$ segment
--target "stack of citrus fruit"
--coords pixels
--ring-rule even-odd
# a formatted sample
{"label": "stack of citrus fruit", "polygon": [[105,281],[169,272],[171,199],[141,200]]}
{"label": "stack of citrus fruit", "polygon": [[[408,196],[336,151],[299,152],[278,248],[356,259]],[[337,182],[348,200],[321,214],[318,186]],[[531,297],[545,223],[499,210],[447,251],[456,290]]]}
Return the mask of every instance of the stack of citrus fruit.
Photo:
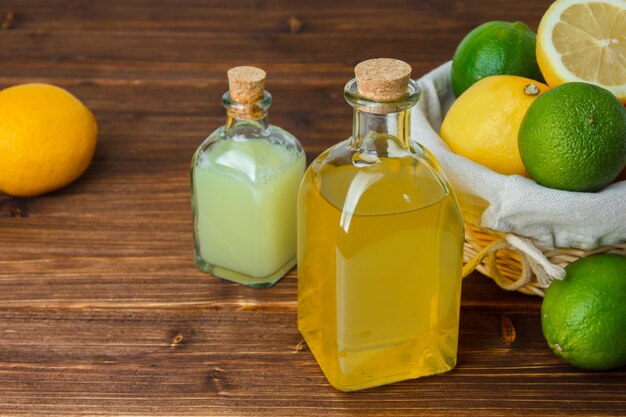
{"label": "stack of citrus fruit", "polygon": [[[503,175],[523,175],[533,179],[542,186],[573,192],[597,192],[613,182],[626,180],[626,0],[557,0],[544,14],[536,36],[524,23],[488,22],[471,31],[459,45],[453,59],[451,85],[457,98],[443,120],[440,134],[452,151]],[[548,344],[556,354],[578,367],[589,369],[606,369],[626,365],[626,310],[623,300],[626,295],[626,257],[615,255],[594,255],[569,264],[565,281],[555,281],[547,291],[542,310],[542,326]]]}
{"label": "stack of citrus fruit", "polygon": [[457,99],[444,119],[440,133],[453,151],[502,174],[529,176],[543,186],[569,191],[590,192],[596,191],[615,181],[626,166],[626,111],[620,101],[626,105],[626,4],[623,0],[558,0],[547,11],[541,21],[535,43],[535,35],[524,23],[488,22],[471,31],[459,45],[453,59],[451,82]]}

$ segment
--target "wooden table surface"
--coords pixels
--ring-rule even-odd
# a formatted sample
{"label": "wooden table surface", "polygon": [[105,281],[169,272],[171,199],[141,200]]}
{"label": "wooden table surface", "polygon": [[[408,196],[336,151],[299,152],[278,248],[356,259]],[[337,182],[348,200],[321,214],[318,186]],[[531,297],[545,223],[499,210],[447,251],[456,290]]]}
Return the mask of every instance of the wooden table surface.
{"label": "wooden table surface", "polygon": [[566,365],[551,353],[541,335],[538,298],[506,292],[478,273],[464,281],[458,367],[449,373],[349,394],[331,389],[296,328],[296,271],[270,289],[254,290],[199,273],[193,263],[188,168],[194,150],[207,134],[225,121],[220,99],[227,86],[225,72],[231,65],[256,64],[269,71],[267,87],[275,97],[269,118],[301,139],[310,160],[326,148],[350,135],[352,114],[341,93],[357,62],[371,57],[396,57],[411,63],[416,78],[449,59],[465,33],[486,20],[522,20],[535,29],[549,1],[394,1],[186,0],[12,0],[0,2],[0,87],[41,80],[69,89],[92,109],[99,123],[99,143],[92,165],[79,181],[56,193],[26,200],[0,196],[0,415],[411,416],[469,416],[626,415],[626,370],[587,373]]}

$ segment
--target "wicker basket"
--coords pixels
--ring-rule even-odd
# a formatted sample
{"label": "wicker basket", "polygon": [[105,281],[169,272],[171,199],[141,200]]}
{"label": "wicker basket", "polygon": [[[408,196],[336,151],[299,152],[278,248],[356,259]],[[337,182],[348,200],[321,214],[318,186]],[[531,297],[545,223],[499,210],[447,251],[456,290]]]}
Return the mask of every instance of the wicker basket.
{"label": "wicker basket", "polygon": [[[465,243],[464,252],[465,264],[462,276],[466,276],[475,269],[494,280],[501,287],[508,290],[517,290],[526,294],[544,296],[544,291],[528,262],[523,261],[518,253],[510,249],[505,235],[481,228],[476,225],[465,221]],[[602,253],[612,253],[626,256],[626,241],[613,246],[604,246],[591,250],[586,250],[570,248],[542,251],[544,256],[553,264],[563,267],[579,259],[590,255]]]}
{"label": "wicker basket", "polygon": [[[599,253],[613,253],[626,256],[626,181],[589,197],[577,196],[578,204],[573,204],[572,196],[556,195],[560,190],[548,191],[522,177],[504,176],[452,153],[438,134],[446,112],[455,100],[450,81],[451,62],[447,62],[419,79],[424,94],[412,113],[413,138],[433,153],[446,173],[460,203],[465,222],[464,277],[475,269],[491,278],[501,287],[507,290],[517,290],[527,294],[542,296],[552,280],[565,277],[564,267],[580,258]],[[601,211],[612,218],[584,215],[597,209],[598,205],[611,209]],[[554,219],[564,215],[563,221],[548,225],[543,224],[545,219]],[[591,248],[599,244],[610,245],[587,250],[563,247],[569,245]],[[567,214],[568,203],[576,211]],[[537,199],[538,195],[546,199],[547,205]]]}

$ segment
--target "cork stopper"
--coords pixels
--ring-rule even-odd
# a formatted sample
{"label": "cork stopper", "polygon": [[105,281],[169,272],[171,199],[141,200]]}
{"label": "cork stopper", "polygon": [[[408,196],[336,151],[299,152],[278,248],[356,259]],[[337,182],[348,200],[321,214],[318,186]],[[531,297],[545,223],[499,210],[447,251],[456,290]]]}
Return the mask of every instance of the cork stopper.
{"label": "cork stopper", "polygon": [[256,102],[263,98],[266,74],[262,69],[250,66],[238,66],[228,70],[227,74],[229,82],[229,89],[231,97],[234,101],[241,103],[251,104]]}
{"label": "cork stopper", "polygon": [[389,58],[378,58],[364,61],[358,64],[355,68],[355,74],[357,82],[357,88],[360,95],[367,99],[374,101],[392,101],[397,100],[407,95],[408,86],[412,70],[410,65],[400,60]]}

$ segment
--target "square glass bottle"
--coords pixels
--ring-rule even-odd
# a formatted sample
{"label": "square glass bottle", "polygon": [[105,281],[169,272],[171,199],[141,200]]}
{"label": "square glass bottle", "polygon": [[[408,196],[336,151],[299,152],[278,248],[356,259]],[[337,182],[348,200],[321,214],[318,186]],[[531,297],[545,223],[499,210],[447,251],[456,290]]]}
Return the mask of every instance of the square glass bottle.
{"label": "square glass bottle", "polygon": [[454,194],[434,157],[418,143],[410,141],[410,109],[418,102],[421,92],[419,85],[410,79],[411,67],[404,62],[391,59],[374,59],[359,64],[355,69],[356,77],[345,86],[344,95],[349,104],[354,107],[353,136],[322,153],[307,170],[299,192],[298,205],[298,327],[330,383],[339,390],[351,391],[448,371],[456,365],[464,236],[462,217]]}
{"label": "square glass bottle", "polygon": [[267,113],[273,97],[264,89],[265,71],[254,67],[235,67],[228,71],[229,87],[222,100],[227,112],[227,123],[213,132],[199,147],[193,157],[191,167],[191,188],[194,236],[195,264],[200,270],[228,280],[254,287],[266,287],[274,284],[296,264],[296,210],[297,192],[305,167],[305,155],[301,145],[295,137],[279,127],[269,124]]}

